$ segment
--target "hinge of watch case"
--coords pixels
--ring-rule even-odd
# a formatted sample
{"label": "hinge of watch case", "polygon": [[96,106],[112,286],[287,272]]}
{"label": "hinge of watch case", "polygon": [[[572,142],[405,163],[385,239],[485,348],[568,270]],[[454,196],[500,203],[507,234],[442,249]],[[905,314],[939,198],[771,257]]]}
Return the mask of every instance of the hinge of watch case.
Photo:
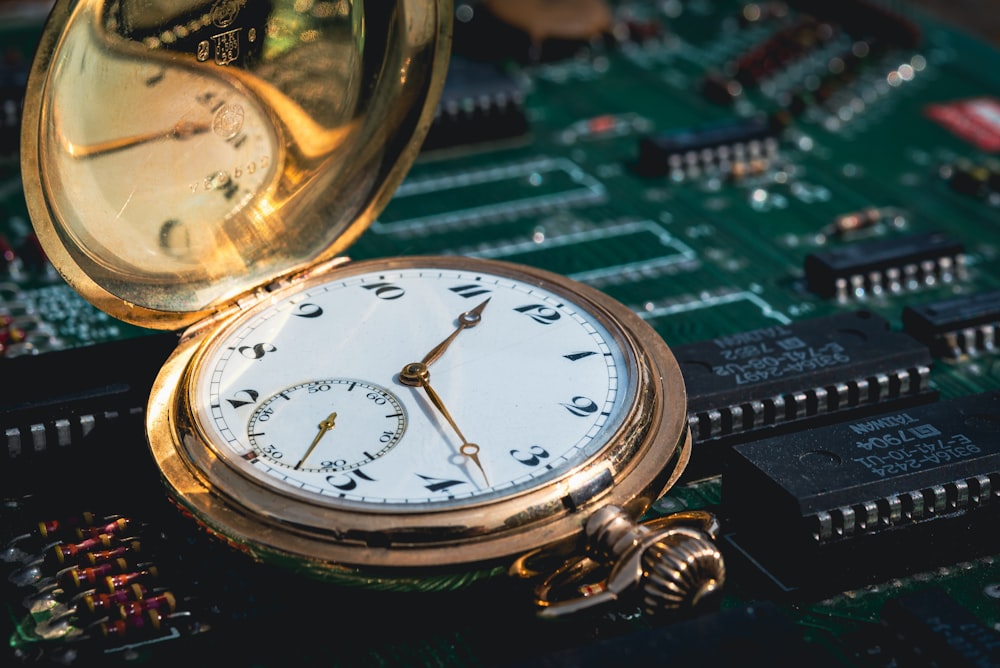
{"label": "hinge of watch case", "polygon": [[336,257],[330,260],[314,265],[305,270],[299,270],[293,273],[278,277],[265,285],[257,287],[240,295],[223,307],[185,329],[179,338],[182,343],[199,336],[206,331],[214,330],[220,322],[226,321],[238,313],[245,311],[267,298],[272,293],[288,286],[328,272],[350,261],[348,257]]}

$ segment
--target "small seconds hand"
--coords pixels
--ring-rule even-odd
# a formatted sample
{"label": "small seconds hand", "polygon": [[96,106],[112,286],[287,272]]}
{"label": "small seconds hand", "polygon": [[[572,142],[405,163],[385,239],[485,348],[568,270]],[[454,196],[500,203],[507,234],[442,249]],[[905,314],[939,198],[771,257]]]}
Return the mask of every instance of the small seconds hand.
{"label": "small seconds hand", "polygon": [[326,433],[334,428],[337,412],[332,412],[326,419],[320,422],[318,426],[319,430],[306,452],[293,469],[298,470],[313,451]]}

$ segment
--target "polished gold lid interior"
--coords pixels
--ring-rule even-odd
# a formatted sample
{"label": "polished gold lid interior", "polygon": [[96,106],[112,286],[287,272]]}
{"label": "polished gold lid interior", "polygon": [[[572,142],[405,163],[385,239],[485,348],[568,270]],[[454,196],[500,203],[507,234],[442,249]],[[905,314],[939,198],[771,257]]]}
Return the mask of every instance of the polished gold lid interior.
{"label": "polished gold lid interior", "polygon": [[35,229],[52,263],[85,298],[119,319],[151,327],[174,328],[188,325],[259,285],[339,254],[378,216],[414,159],[433,117],[446,70],[451,18],[451,0],[58,0],[44,31],[28,83],[21,142],[24,188]]}

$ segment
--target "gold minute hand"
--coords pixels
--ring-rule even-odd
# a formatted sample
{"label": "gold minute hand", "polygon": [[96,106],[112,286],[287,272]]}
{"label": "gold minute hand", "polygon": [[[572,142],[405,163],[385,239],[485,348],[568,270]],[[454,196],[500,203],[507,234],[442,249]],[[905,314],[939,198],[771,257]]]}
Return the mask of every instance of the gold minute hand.
{"label": "gold minute hand", "polygon": [[429,365],[435,361],[441,356],[460,333],[466,329],[476,326],[482,321],[482,314],[490,299],[488,298],[476,307],[459,315],[457,319],[458,321],[458,326],[449,336],[427,353],[421,361],[423,365]]}
{"label": "gold minute hand", "polygon": [[439,396],[430,384],[430,375],[426,364],[422,362],[416,362],[405,365],[399,374],[400,382],[413,387],[420,387],[424,390],[435,409],[445,418],[462,442],[459,448],[459,452],[474,463],[480,470],[487,485],[489,485],[488,477],[478,455],[481,447],[474,443],[469,442],[459,428],[457,424]]}
{"label": "gold minute hand", "polygon": [[73,157],[81,159],[90,158],[127,149],[139,145],[169,139],[182,140],[204,132],[210,129],[210,125],[206,123],[179,122],[168,129],[109,140],[87,145],[68,143],[67,150]]}

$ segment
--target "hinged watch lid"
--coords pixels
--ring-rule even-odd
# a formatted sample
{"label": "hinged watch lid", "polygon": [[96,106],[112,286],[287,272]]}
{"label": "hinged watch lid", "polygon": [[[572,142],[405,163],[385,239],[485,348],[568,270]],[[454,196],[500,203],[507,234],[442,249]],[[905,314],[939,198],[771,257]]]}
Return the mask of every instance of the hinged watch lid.
{"label": "hinged watch lid", "polygon": [[39,239],[52,264],[84,298],[118,319],[149,327],[172,330],[190,325],[244,293],[342,253],[382,210],[415,158],[431,122],[444,79],[450,42],[451,0],[58,0],[44,29],[28,82],[21,139],[21,158],[26,200]]}

